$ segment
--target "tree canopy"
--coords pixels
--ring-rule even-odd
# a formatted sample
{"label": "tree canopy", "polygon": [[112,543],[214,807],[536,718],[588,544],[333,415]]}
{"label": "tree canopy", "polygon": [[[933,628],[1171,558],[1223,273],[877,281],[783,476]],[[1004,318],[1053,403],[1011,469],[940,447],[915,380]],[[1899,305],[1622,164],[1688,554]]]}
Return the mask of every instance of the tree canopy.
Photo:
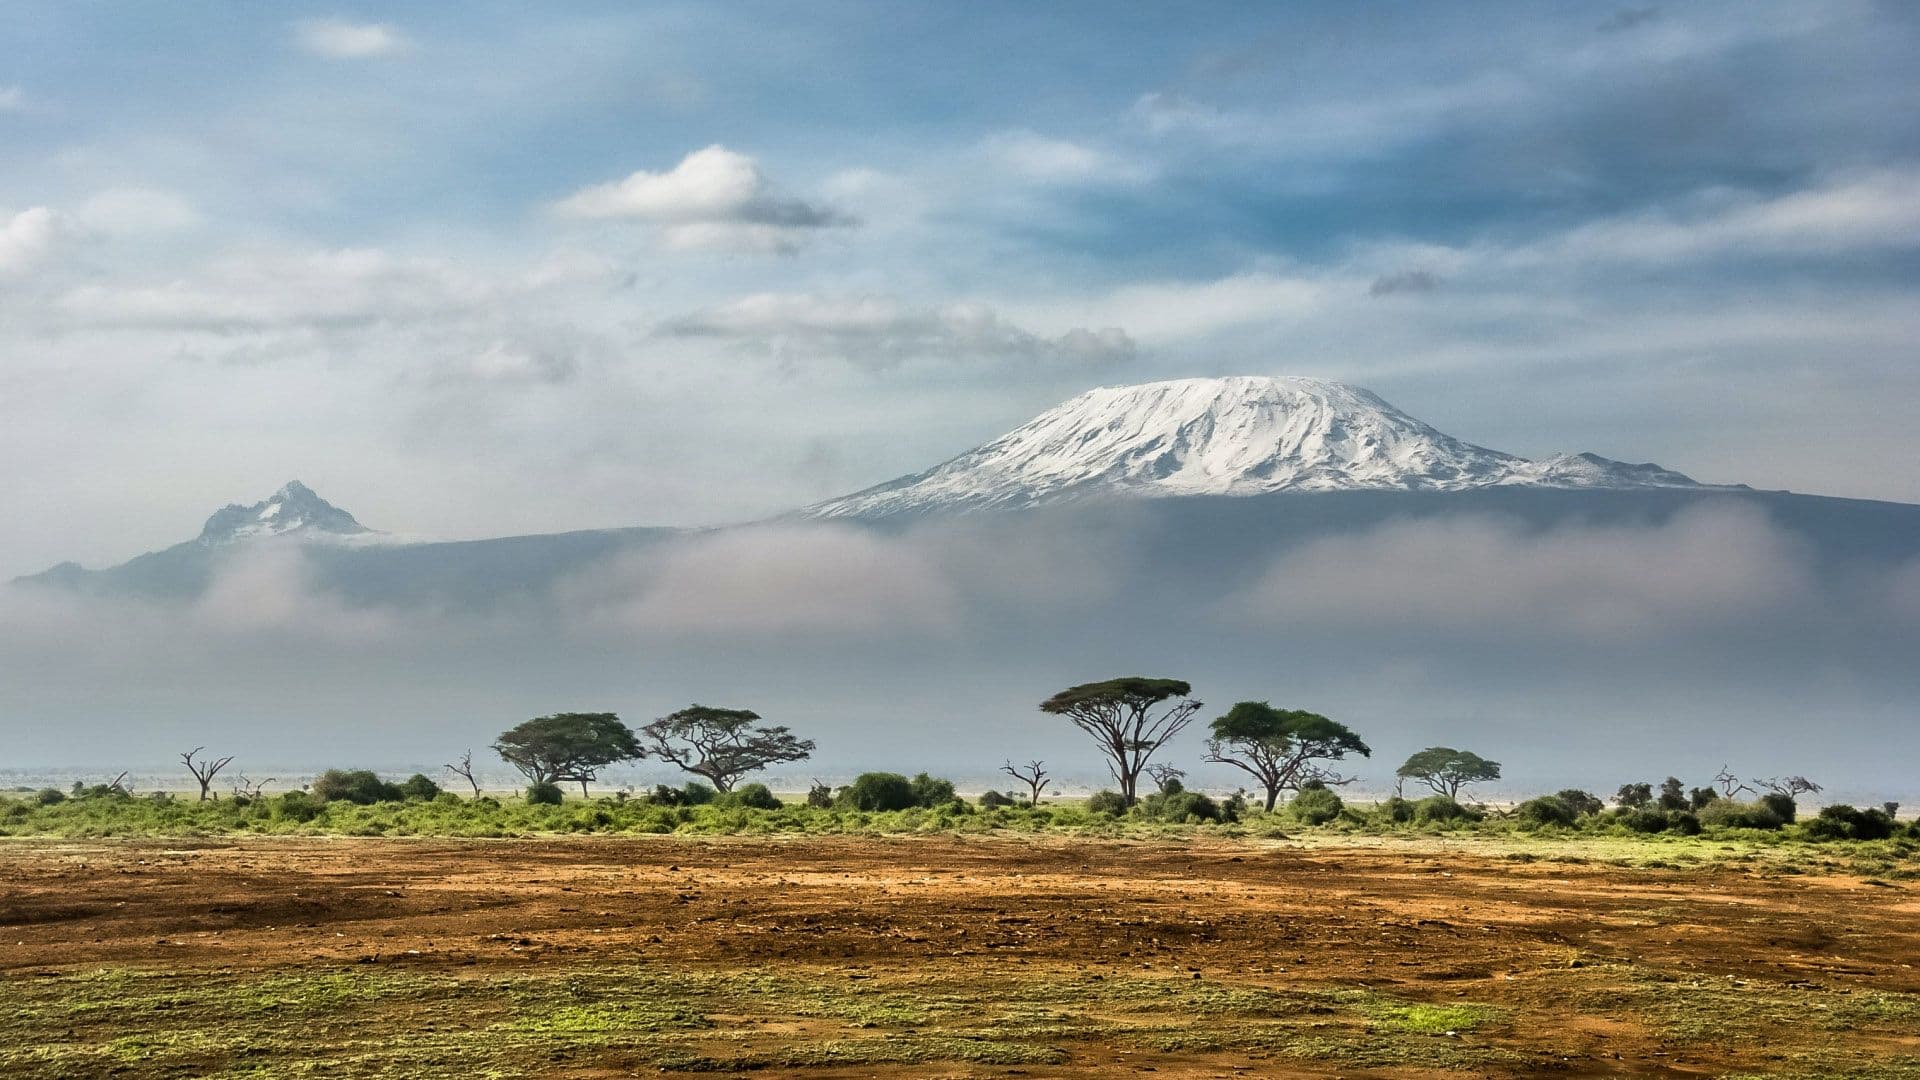
{"label": "tree canopy", "polygon": [[1138,778],[1155,752],[1188,725],[1203,703],[1190,698],[1191,685],[1183,680],[1134,676],[1078,685],[1059,692],[1040,704],[1042,712],[1064,716],[1092,737],[1108,761],[1109,770],[1120,787],[1120,795],[1130,807],[1137,799]]}
{"label": "tree canopy", "polygon": [[1370,748],[1347,726],[1322,715],[1306,711],[1278,709],[1263,701],[1242,701],[1212,723],[1206,760],[1235,766],[1253,776],[1264,788],[1266,810],[1273,811],[1281,790],[1299,790],[1302,785],[1314,780],[1324,785],[1338,785],[1348,781],[1320,763],[1341,760],[1350,753],[1370,758]]}
{"label": "tree canopy", "polygon": [[744,776],[773,764],[806,760],[815,748],[815,742],[794,737],[786,726],[756,726],[762,717],[750,710],[712,707],[695,704],[649,723],[640,730],[650,754],[710,781],[718,791],[727,792]]}
{"label": "tree canopy", "polygon": [[1416,779],[1438,794],[1457,800],[1460,791],[1471,784],[1500,779],[1500,763],[1485,759],[1474,753],[1447,747],[1430,747],[1413,755],[1395,772],[1401,779]]}
{"label": "tree canopy", "polygon": [[571,781],[580,782],[584,794],[588,782],[596,778],[598,770],[607,765],[640,757],[643,753],[633,731],[613,713],[562,713],[528,720],[503,733],[492,746],[505,761],[526,776],[532,785]]}

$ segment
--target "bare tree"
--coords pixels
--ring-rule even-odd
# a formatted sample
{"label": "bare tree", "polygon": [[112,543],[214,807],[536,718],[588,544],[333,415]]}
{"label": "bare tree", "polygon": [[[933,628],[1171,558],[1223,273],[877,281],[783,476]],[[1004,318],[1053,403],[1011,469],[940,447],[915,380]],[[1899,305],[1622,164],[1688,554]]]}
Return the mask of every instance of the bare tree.
{"label": "bare tree", "polygon": [[1738,777],[1731,773],[1729,767],[1724,765],[1714,778],[1714,782],[1720,786],[1723,796],[1730,799],[1740,793],[1753,794],[1753,788],[1741,781]]}
{"label": "bare tree", "polygon": [[1027,784],[1030,789],[1029,805],[1037,807],[1046,787],[1050,782],[1044,767],[1044,761],[1032,759],[1025,767],[1019,767],[1008,761],[1000,770]]}
{"label": "bare tree", "polygon": [[1794,799],[1803,794],[1815,794],[1823,790],[1820,785],[1803,776],[1794,775],[1778,778],[1755,779],[1754,783],[1772,793],[1782,795]]}
{"label": "bare tree", "polygon": [[233,794],[237,797],[251,800],[261,798],[264,794],[264,787],[278,779],[270,777],[256,782],[244,774],[240,774],[232,787]]}
{"label": "bare tree", "polygon": [[199,801],[206,801],[211,798],[217,801],[217,794],[210,793],[210,787],[215,776],[233,760],[232,756],[215,759],[202,759],[196,762],[195,758],[205,747],[197,747],[181,755],[182,761],[199,784]]}
{"label": "bare tree", "polygon": [[470,749],[463,753],[458,763],[451,763],[442,767],[448,771],[466,780],[471,787],[475,798],[479,797],[481,793],[481,788],[475,776],[472,761],[472,753]]}
{"label": "bare tree", "polygon": [[1159,792],[1164,795],[1183,790],[1183,781],[1187,771],[1167,763],[1158,763],[1147,766],[1145,771],[1154,782]]}

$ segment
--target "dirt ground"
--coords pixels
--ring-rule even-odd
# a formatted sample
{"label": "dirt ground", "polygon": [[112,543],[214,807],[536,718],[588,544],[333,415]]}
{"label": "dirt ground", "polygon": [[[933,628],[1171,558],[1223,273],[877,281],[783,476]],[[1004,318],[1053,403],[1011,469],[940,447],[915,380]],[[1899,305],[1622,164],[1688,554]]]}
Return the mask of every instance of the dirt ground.
{"label": "dirt ground", "polygon": [[1920,900],[1913,885],[1727,861],[1691,869],[1631,869],[1573,856],[1538,858],[1413,842],[1333,847],[1275,842],[868,836],[837,838],[605,838],[497,841],[375,839],[0,843],[0,1075],[622,1076],[680,1070],[830,1076],[1336,1075],[1341,1076],[1920,1076]]}

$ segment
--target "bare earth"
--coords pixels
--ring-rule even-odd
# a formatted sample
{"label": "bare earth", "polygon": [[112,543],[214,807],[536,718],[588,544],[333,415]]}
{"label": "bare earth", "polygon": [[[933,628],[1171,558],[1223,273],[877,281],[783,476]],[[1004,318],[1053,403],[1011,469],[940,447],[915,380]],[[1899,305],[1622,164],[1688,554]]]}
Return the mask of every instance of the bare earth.
{"label": "bare earth", "polygon": [[1410,841],[1331,847],[1285,843],[866,836],[697,840],[678,837],[489,841],[375,839],[0,843],[0,1075],[618,1076],[690,1070],[819,1076],[1100,1076],[1151,1071],[1170,1077],[1243,1075],[1496,1076],[1920,1075],[1920,903],[1912,883],[1779,871],[1759,862],[1648,870]]}

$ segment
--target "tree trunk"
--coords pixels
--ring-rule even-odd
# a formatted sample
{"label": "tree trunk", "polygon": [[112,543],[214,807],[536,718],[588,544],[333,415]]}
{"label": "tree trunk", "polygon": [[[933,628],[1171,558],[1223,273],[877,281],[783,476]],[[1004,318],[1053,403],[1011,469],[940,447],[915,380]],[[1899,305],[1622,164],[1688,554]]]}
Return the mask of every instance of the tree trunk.
{"label": "tree trunk", "polygon": [[207,801],[209,797],[210,779],[200,781],[200,801]]}
{"label": "tree trunk", "polygon": [[1268,784],[1266,792],[1265,809],[1267,813],[1271,813],[1275,810],[1279,788],[1278,784]]}
{"label": "tree trunk", "polygon": [[579,780],[581,786],[583,798],[589,797],[588,786],[588,782],[584,777]]}

